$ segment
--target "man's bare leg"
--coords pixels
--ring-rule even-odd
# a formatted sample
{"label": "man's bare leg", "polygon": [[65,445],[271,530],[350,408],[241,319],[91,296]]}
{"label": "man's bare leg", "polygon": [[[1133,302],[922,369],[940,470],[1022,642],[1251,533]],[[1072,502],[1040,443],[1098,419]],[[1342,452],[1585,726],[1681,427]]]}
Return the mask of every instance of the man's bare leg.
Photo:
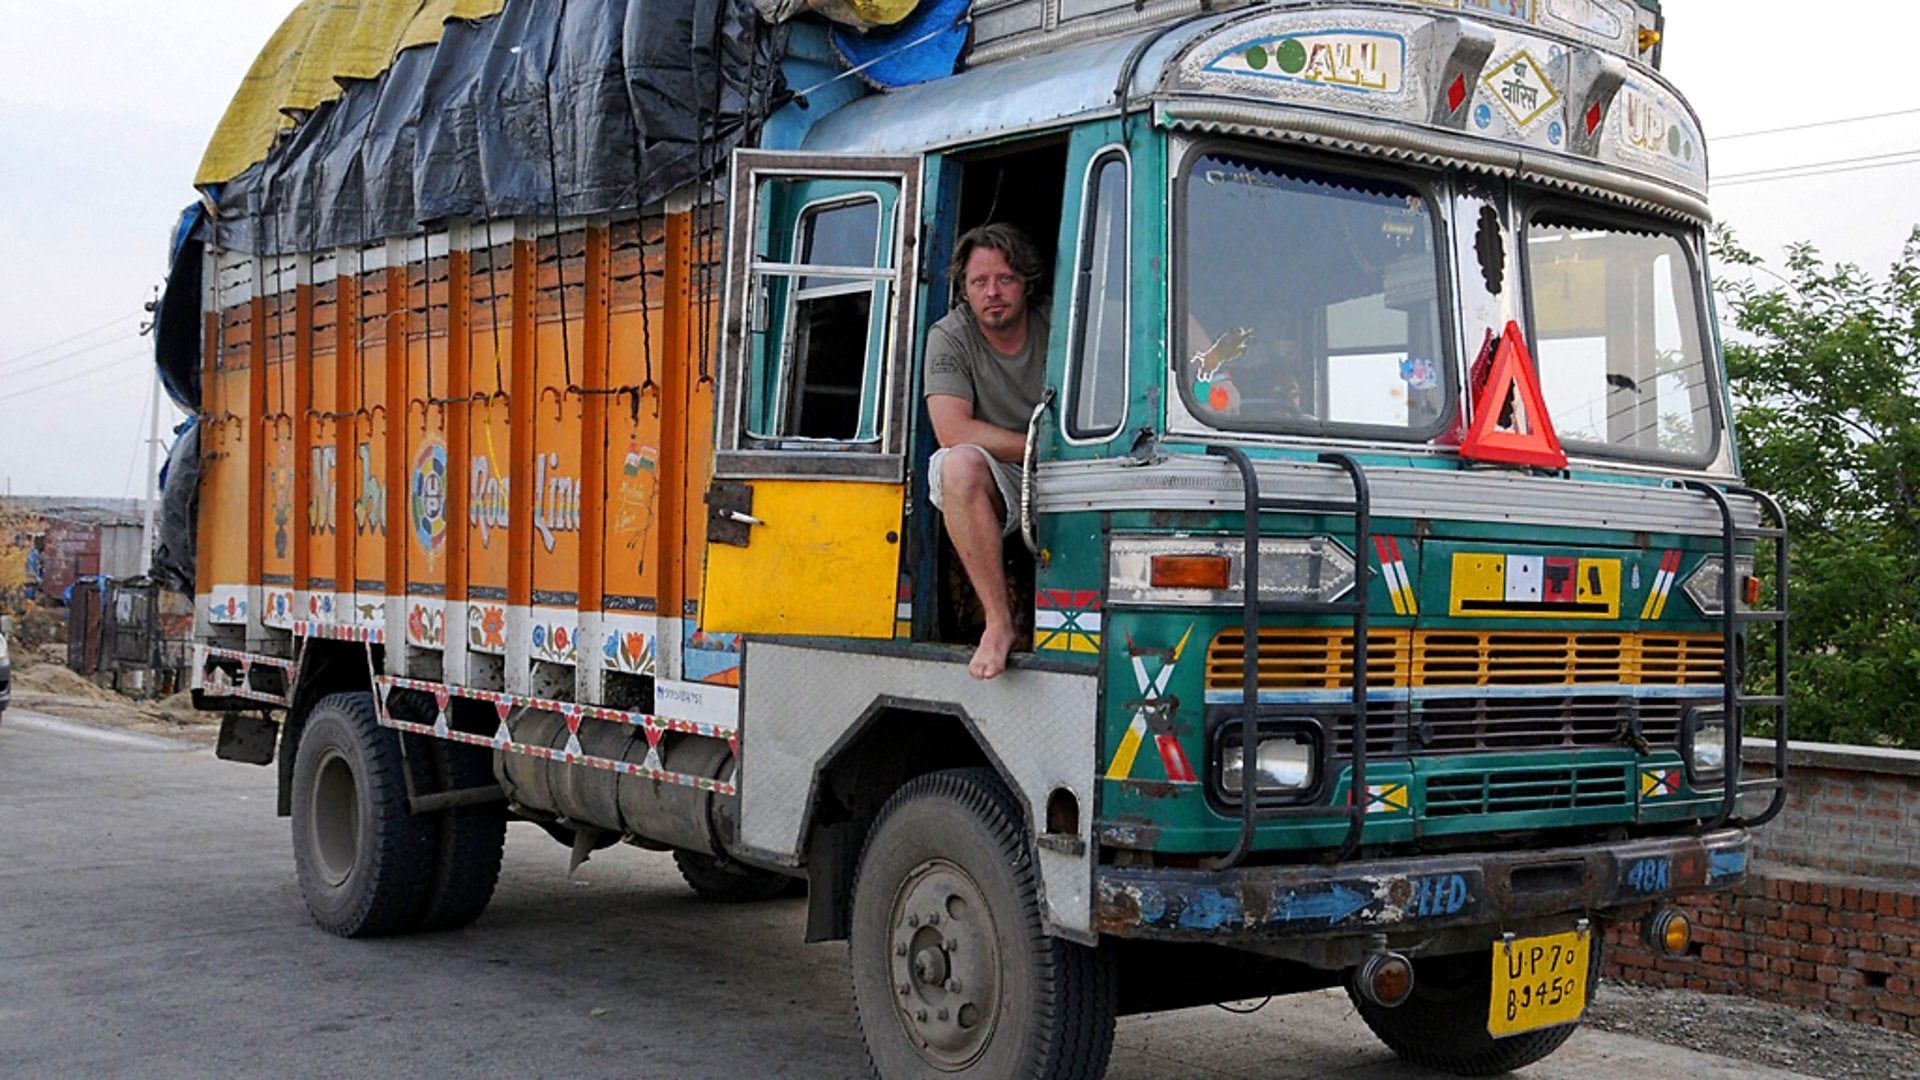
{"label": "man's bare leg", "polygon": [[1003,562],[1003,535],[997,487],[985,457],[975,452],[949,453],[943,460],[942,479],[943,511],[949,536],[985,611],[986,625],[979,645],[969,664],[969,674],[978,679],[991,679],[1004,671],[1016,636],[1006,593],[1007,587]]}

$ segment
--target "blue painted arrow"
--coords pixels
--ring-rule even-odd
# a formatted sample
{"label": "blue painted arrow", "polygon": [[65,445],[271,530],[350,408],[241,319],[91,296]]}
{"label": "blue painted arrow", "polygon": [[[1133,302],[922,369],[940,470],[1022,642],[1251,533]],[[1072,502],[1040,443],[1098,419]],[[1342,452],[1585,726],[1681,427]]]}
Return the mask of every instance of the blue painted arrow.
{"label": "blue painted arrow", "polygon": [[1372,896],[1336,882],[1330,884],[1325,891],[1305,894],[1288,893],[1275,908],[1272,917],[1274,921],[1324,920],[1330,925],[1342,921],[1368,906],[1372,901]]}
{"label": "blue painted arrow", "polygon": [[1747,853],[1741,849],[1731,851],[1710,851],[1708,881],[1715,881],[1744,873],[1747,862]]}

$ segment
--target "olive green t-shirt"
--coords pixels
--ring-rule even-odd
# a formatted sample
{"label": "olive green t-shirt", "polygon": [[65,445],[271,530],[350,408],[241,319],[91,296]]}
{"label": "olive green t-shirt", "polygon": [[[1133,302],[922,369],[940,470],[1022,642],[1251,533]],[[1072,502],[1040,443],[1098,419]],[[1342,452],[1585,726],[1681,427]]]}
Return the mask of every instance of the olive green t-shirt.
{"label": "olive green t-shirt", "polygon": [[1045,354],[1049,326],[1044,312],[1029,308],[1026,345],[1017,355],[1003,356],[992,348],[977,325],[970,309],[963,304],[936,322],[929,331],[925,357],[924,394],[962,397],[972,403],[974,418],[1009,431],[1025,432],[1033,410],[1045,391]]}

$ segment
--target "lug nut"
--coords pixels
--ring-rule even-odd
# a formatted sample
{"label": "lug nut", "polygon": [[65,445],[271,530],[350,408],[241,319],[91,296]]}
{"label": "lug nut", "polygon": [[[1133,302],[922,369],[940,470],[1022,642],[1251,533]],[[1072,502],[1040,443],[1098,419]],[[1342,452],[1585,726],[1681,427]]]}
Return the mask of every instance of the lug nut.
{"label": "lug nut", "polygon": [[929,915],[928,920],[927,919],[929,925],[938,925],[941,920],[940,914],[936,911]]}
{"label": "lug nut", "polygon": [[937,1019],[943,1022],[949,1020],[949,1010],[943,1007],[937,1011]]}
{"label": "lug nut", "polygon": [[945,989],[950,993],[958,993],[961,988],[961,982],[956,978],[949,978],[945,984]]}
{"label": "lug nut", "polygon": [[905,957],[908,952],[908,945],[903,942],[896,945],[895,954],[898,957]]}
{"label": "lug nut", "polygon": [[919,925],[919,918],[917,914],[910,914],[907,920],[907,924],[909,928],[917,928]]}
{"label": "lug nut", "polygon": [[898,994],[901,996],[908,996],[910,992],[910,987],[906,984],[902,983],[897,986]]}
{"label": "lug nut", "polygon": [[928,1019],[928,1012],[924,1009],[916,1011],[916,1019],[918,1022],[925,1023]]}

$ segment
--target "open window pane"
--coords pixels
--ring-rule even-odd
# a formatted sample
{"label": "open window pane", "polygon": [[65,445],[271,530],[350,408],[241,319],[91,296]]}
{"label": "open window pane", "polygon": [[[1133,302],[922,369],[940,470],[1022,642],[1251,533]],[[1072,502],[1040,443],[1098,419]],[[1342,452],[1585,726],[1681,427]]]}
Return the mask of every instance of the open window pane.
{"label": "open window pane", "polygon": [[889,283],[884,275],[853,276],[847,271],[885,268],[885,200],[869,186],[830,181],[770,182],[762,191],[763,267],[756,275],[760,324],[746,387],[748,435],[767,442],[874,444],[882,421],[882,378]]}
{"label": "open window pane", "polygon": [[1699,307],[1699,286],[1686,250],[1677,236],[1538,214],[1529,224],[1526,249],[1536,357],[1545,401],[1562,442],[1581,443],[1632,456],[1704,459],[1713,449],[1715,421]]}

